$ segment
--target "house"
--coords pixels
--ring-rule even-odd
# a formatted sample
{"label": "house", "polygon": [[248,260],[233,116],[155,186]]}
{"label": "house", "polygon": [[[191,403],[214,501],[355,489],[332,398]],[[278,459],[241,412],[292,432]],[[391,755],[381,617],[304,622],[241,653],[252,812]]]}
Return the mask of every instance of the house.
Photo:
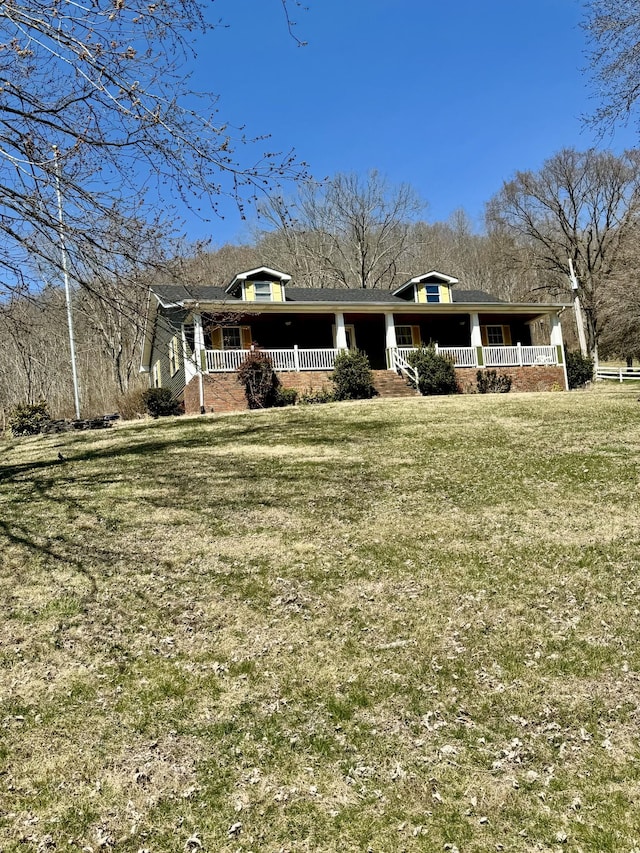
{"label": "house", "polygon": [[458,279],[434,270],[415,277],[393,291],[295,288],[288,274],[264,266],[236,275],[226,287],[171,282],[152,286],[150,290],[141,370],[149,373],[151,387],[168,387],[184,404],[186,413],[234,411],[248,407],[236,375],[237,367],[253,347],[268,351],[283,386],[301,391],[316,390],[328,384],[336,355],[342,350],[357,348],[368,355],[378,387],[387,394],[409,393],[407,382],[413,370],[407,360],[408,352],[422,344],[434,343],[440,352],[453,360],[462,390],[475,390],[477,370],[493,368],[512,377],[514,390],[546,390],[567,387],[560,317],[563,304],[507,303],[478,290],[457,289]]}

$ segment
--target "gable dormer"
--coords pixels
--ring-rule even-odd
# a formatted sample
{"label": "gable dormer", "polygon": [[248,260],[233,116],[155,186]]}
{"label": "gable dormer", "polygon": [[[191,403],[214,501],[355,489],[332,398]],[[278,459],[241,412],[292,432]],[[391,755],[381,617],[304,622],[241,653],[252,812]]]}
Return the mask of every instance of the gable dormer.
{"label": "gable dormer", "polygon": [[265,267],[260,267],[249,271],[237,274],[225,290],[227,294],[242,301],[251,302],[266,302],[281,303],[286,301],[285,287],[291,279],[290,275]]}
{"label": "gable dormer", "polygon": [[394,291],[392,295],[414,302],[422,304],[433,303],[448,303],[452,302],[450,290],[451,286],[458,283],[458,279],[436,271],[430,272],[413,278]]}

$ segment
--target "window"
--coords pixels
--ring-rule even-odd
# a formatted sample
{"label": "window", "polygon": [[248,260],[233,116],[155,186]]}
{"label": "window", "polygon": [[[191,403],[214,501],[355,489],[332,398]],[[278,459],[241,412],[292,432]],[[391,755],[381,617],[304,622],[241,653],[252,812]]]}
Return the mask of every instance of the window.
{"label": "window", "polygon": [[413,347],[413,341],[412,326],[396,326],[396,342],[398,347]]}
{"label": "window", "polygon": [[440,290],[438,285],[425,285],[426,301],[429,303],[436,303],[440,302]]}
{"label": "window", "polygon": [[257,281],[253,283],[254,287],[255,301],[272,301],[272,287],[271,282],[265,281]]}
{"label": "window", "polygon": [[241,331],[239,326],[222,327],[222,348],[225,350],[237,350],[242,349]]}
{"label": "window", "polygon": [[500,346],[504,345],[504,341],[503,326],[499,325],[488,325],[486,327],[487,345],[492,346]]}
{"label": "window", "polygon": [[160,362],[156,361],[152,368],[152,387],[157,388],[161,387],[161,381]]}
{"label": "window", "polygon": [[169,343],[169,365],[170,375],[173,377],[178,370],[179,364],[179,357],[178,340],[176,336],[174,336]]}

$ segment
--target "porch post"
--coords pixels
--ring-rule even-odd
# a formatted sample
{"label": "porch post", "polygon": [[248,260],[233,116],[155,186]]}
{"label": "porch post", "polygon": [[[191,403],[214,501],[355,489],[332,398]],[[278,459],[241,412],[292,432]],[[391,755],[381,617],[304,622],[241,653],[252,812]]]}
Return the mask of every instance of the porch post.
{"label": "porch post", "polygon": [[385,313],[385,339],[387,358],[387,368],[390,370],[394,370],[390,356],[390,350],[395,350],[397,347],[397,342],[394,315],[391,313]]}
{"label": "porch post", "polygon": [[555,347],[557,363],[563,366],[565,385],[566,390],[569,390],[566,363],[564,356],[564,350],[562,330],[559,316],[556,314],[550,316],[550,344]]}
{"label": "porch post", "polygon": [[206,359],[204,337],[201,314],[198,312],[193,312],[194,332],[194,358],[196,362],[197,373],[199,382],[199,401],[201,414],[205,414],[204,393],[203,370],[206,370]]}
{"label": "porch post", "polygon": [[194,332],[194,355],[198,368],[205,369],[206,371],[205,355],[204,353],[205,349],[204,336],[201,314],[193,312]]}
{"label": "porch post", "polygon": [[476,362],[477,366],[484,367],[484,356],[482,348],[482,339],[478,313],[473,312],[469,314],[470,322],[470,345],[475,349]]}
{"label": "porch post", "polygon": [[183,322],[181,331],[182,349],[185,378],[185,386],[196,376],[198,370],[195,360],[195,352],[190,352],[187,342],[185,325]]}
{"label": "porch post", "polygon": [[477,347],[482,345],[481,333],[478,313],[470,313],[470,333],[471,337],[470,344],[473,347]]}
{"label": "porch post", "polygon": [[336,338],[336,348],[339,350],[348,350],[344,318],[344,314],[341,312],[335,312]]}

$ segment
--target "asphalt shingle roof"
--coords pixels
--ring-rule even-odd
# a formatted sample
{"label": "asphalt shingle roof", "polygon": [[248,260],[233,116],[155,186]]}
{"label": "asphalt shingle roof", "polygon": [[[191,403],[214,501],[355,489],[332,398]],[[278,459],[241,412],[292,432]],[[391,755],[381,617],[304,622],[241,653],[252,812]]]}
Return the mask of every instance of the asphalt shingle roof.
{"label": "asphalt shingle roof", "polygon": [[[388,303],[406,307],[415,303],[394,295],[389,291],[382,290],[323,288],[296,288],[286,287],[286,301],[306,303],[312,302],[341,303]],[[200,302],[233,302],[234,298],[225,292],[225,288],[210,285],[158,284],[150,289],[165,303],[179,303],[189,300]],[[452,301],[457,304],[474,303],[501,303],[505,302],[481,290],[461,290],[451,289]]]}

